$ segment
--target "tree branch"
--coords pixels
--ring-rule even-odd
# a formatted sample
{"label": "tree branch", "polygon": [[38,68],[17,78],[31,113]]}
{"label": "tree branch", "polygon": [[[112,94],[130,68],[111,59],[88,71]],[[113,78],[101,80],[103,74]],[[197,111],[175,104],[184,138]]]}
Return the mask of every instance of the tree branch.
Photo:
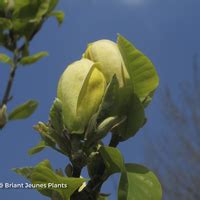
{"label": "tree branch", "polygon": [[4,94],[1,104],[1,108],[5,103],[5,105],[13,98],[10,95],[14,80],[17,68],[18,51],[17,49],[16,49],[14,52],[13,63],[11,67],[10,74],[9,73],[9,78]]}

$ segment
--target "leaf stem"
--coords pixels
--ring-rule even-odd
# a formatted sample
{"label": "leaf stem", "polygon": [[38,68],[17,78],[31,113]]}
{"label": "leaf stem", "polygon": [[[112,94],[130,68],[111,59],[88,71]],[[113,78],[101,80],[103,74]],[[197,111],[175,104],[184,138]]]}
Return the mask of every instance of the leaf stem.
{"label": "leaf stem", "polygon": [[113,132],[110,143],[109,144],[110,147],[117,147],[117,146],[120,142],[120,138],[118,134],[114,134]]}

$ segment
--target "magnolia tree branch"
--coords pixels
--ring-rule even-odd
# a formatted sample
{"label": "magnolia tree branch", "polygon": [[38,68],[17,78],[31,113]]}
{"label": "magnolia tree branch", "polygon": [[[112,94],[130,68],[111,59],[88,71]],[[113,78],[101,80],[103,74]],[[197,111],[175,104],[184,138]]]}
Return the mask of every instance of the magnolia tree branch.
{"label": "magnolia tree branch", "polygon": [[[13,40],[15,39],[12,37],[13,43],[12,46],[16,47],[14,51],[13,52],[13,58],[10,71],[9,78],[4,94],[1,104],[1,108],[4,104],[5,105],[13,98],[10,95],[12,88],[16,72],[18,65],[18,61],[20,60],[19,55],[23,50],[26,46],[25,42],[21,47],[17,48],[17,42]],[[38,29],[33,32],[28,39],[29,43],[33,38],[38,32],[41,28],[42,24],[46,21],[46,19],[45,17],[42,21],[41,25],[38,28]],[[12,34],[10,35],[12,36]]]}
{"label": "magnolia tree branch", "polygon": [[[98,168],[100,168],[100,172],[93,177],[91,179],[87,184],[85,188],[80,192],[76,191],[71,197],[72,200],[96,200],[100,192],[102,186],[104,182],[108,179],[108,175],[106,174],[106,170],[103,159],[101,158],[100,157],[100,162]],[[79,156],[79,162],[74,162],[73,159],[71,159],[73,171],[72,177],[80,177],[82,169],[86,164],[85,165],[81,165],[81,160],[82,160],[86,159],[80,155]],[[117,147],[120,141],[120,136],[117,134],[112,134],[112,136],[109,145],[111,147]],[[76,150],[81,152],[81,150],[76,148],[79,146],[76,140],[73,140],[74,144],[74,146],[76,149]],[[73,150],[73,146],[72,144],[72,148]]]}
{"label": "magnolia tree branch", "polygon": [[[2,99],[0,99],[0,129],[3,129],[9,120],[24,119],[30,117],[36,109],[38,105],[38,102],[34,100],[29,100],[13,109],[9,114],[7,111],[7,106],[8,102],[12,100],[11,93],[18,65],[23,65],[32,64],[38,61],[45,56],[47,56],[47,52],[39,52],[33,55],[29,55],[29,45],[32,40],[42,27],[45,21],[51,17],[55,17],[60,25],[64,19],[64,13],[61,11],[56,11],[54,10],[59,1],[38,1],[33,5],[31,5],[31,0],[24,2],[19,5],[14,3],[14,1],[11,1],[2,1],[0,4],[0,23],[1,27],[0,34],[0,46],[1,46],[13,53],[13,58],[11,58],[5,54],[1,54],[0,61],[10,65],[10,71],[8,77],[8,81],[6,84],[4,93],[2,95]],[[22,115],[15,113],[16,109],[22,113]],[[19,44],[23,40],[23,45]],[[24,109],[28,112],[23,112]],[[24,18],[28,19],[30,20],[24,20]],[[17,21],[18,23],[14,23]]]}
{"label": "magnolia tree branch", "polygon": [[5,105],[13,98],[11,97],[10,96],[11,91],[13,84],[17,68],[18,53],[18,49],[17,49],[14,51],[13,62],[11,66],[9,77],[9,78],[4,94],[2,101],[1,106]]}

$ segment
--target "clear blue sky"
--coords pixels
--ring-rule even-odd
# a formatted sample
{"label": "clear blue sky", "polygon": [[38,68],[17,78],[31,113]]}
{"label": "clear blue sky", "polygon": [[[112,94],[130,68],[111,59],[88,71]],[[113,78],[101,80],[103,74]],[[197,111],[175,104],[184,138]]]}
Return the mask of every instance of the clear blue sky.
{"label": "clear blue sky", "polygon": [[[25,182],[25,180],[11,171],[13,167],[31,166],[36,164],[44,159],[49,159],[55,168],[61,168],[67,164],[67,160],[62,156],[51,150],[46,150],[42,153],[31,157],[28,156],[27,150],[38,143],[40,137],[31,127],[39,121],[47,121],[50,107],[55,97],[57,84],[59,77],[67,65],[73,61],[80,58],[82,53],[89,42],[103,38],[115,40],[117,32],[128,38],[138,48],[152,59],[160,75],[160,87],[154,100],[147,112],[148,120],[147,126],[134,138],[124,144],[120,144],[120,149],[124,152],[126,162],[144,162],[143,155],[144,149],[145,131],[156,141],[156,137],[154,131],[161,128],[160,114],[158,109],[159,97],[159,93],[164,86],[168,85],[176,93],[179,81],[185,79],[191,79],[192,56],[200,51],[200,14],[199,10],[200,6],[200,1],[196,0],[117,0],[61,0],[58,8],[63,10],[66,14],[66,18],[62,27],[58,28],[56,23],[53,19],[47,22],[40,33],[33,41],[31,45],[31,52],[34,53],[40,51],[47,50],[51,55],[34,65],[18,70],[13,91],[14,101],[8,105],[11,108],[31,98],[39,100],[40,106],[36,113],[30,118],[25,121],[14,122],[9,124],[0,134],[0,182],[14,182],[16,183]],[[12,200],[17,199],[41,200],[46,198],[33,190],[0,190],[0,199]],[[8,73],[8,67],[0,63],[0,94],[1,96]],[[110,199],[115,200],[116,198],[112,180],[104,188],[104,192],[109,192],[113,193]]]}

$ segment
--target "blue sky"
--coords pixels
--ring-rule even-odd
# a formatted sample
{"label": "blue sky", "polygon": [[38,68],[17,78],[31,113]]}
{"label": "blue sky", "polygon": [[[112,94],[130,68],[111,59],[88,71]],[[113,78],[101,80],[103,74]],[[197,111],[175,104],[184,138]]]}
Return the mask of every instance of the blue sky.
{"label": "blue sky", "polygon": [[[40,33],[33,41],[31,45],[31,53],[46,50],[49,52],[49,56],[33,66],[26,67],[18,70],[13,91],[14,100],[9,104],[9,108],[13,108],[20,103],[22,103],[31,98],[36,99],[40,102],[40,106],[36,113],[30,118],[24,121],[10,123],[0,134],[0,182],[13,182],[18,183],[26,181],[11,171],[13,167],[31,166],[36,164],[44,159],[49,159],[55,168],[61,168],[67,164],[67,160],[62,156],[51,150],[46,150],[42,153],[32,157],[28,157],[27,150],[39,142],[39,138],[38,134],[31,127],[39,121],[47,121],[50,107],[55,97],[58,79],[68,64],[80,58],[88,43],[103,38],[115,40],[118,32],[130,40],[139,49],[151,58],[155,65],[160,76],[160,86],[152,104],[147,111],[148,122],[144,129],[135,137],[120,146],[127,162],[144,162],[144,140],[146,140],[145,134],[149,135],[156,141],[156,131],[162,128],[159,108],[159,94],[164,86],[168,85],[173,90],[175,94],[178,93],[178,83],[182,80],[191,80],[191,74],[192,58],[195,53],[200,53],[200,28],[199,24],[200,14],[199,9],[200,5],[200,1],[194,0],[168,0],[164,1],[158,0],[61,0],[58,9],[62,9],[66,15],[65,23],[59,28],[53,18],[47,22]],[[41,200],[46,198],[33,190],[0,190],[0,198],[8,200],[17,199]],[[8,72],[8,67],[0,63],[0,96],[4,87]],[[104,192],[109,192],[113,193],[110,199],[115,200],[116,198],[112,180],[104,188]]]}

